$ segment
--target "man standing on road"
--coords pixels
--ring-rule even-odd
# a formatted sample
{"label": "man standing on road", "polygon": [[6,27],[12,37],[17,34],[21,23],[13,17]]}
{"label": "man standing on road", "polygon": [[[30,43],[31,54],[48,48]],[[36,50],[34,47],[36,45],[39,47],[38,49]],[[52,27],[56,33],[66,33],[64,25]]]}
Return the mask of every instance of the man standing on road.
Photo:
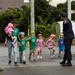
{"label": "man standing on road", "polygon": [[[17,27],[16,29],[16,27],[18,23],[16,20],[13,20],[12,22],[14,29],[13,27],[14,33],[13,31],[12,36],[16,37],[18,40],[18,35],[19,31]],[[13,50],[14,54],[14,65],[17,66],[18,66],[17,59],[17,40],[14,44]],[[8,52],[9,60],[8,64],[11,64],[11,59],[12,47],[12,41],[9,41],[8,44]]]}
{"label": "man standing on road", "polygon": [[[71,21],[67,18],[67,16],[65,12],[61,12],[60,17],[63,22],[63,29],[64,39],[65,51],[63,61],[59,63],[63,66],[72,66],[71,60],[72,60],[71,47],[72,41],[74,37],[74,34],[72,29],[72,25]],[[67,64],[66,62],[67,60]]]}

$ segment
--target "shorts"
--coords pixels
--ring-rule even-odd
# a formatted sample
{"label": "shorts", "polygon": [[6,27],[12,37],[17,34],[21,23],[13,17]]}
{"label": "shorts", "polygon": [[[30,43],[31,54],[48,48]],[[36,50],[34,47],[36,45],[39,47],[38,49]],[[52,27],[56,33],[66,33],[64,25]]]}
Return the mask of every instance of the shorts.
{"label": "shorts", "polygon": [[50,49],[48,50],[53,49],[53,46],[47,48]]}
{"label": "shorts", "polygon": [[37,47],[38,51],[42,51],[42,47],[38,47],[38,49]]}
{"label": "shorts", "polygon": [[63,47],[59,47],[59,52],[63,52],[65,48]]}
{"label": "shorts", "polygon": [[47,48],[50,50],[55,50],[52,48]]}
{"label": "shorts", "polygon": [[34,53],[36,51],[36,47],[35,49],[32,49],[31,48],[30,53]]}

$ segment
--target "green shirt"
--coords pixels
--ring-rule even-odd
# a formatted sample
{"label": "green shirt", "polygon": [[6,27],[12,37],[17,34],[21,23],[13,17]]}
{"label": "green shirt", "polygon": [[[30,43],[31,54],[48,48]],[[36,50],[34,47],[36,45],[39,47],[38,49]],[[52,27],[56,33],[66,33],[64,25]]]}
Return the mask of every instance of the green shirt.
{"label": "green shirt", "polygon": [[19,29],[17,28],[13,28],[14,32],[13,31],[12,36],[18,37],[18,35]]}
{"label": "green shirt", "polygon": [[27,42],[26,38],[24,39],[19,39],[19,41],[21,45],[20,47],[19,45],[19,51],[22,51],[26,50],[26,40]]}
{"label": "green shirt", "polygon": [[37,48],[36,47],[36,37],[34,36],[35,37],[32,36],[30,37],[29,38],[30,50]]}

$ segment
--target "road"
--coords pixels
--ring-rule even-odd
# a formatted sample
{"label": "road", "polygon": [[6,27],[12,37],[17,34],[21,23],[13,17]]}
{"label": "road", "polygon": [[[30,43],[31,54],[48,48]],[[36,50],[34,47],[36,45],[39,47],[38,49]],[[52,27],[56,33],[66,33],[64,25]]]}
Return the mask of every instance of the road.
{"label": "road", "polygon": [[[27,48],[26,54],[26,58],[27,64],[25,65],[19,63],[19,66],[17,67],[14,66],[13,53],[12,54],[12,64],[10,65],[6,64],[8,63],[8,49],[5,47],[0,47],[0,66],[4,68],[5,70],[2,72],[0,72],[0,75],[75,75],[75,57],[73,57],[72,64],[73,62],[73,66],[71,67],[62,67],[59,63],[61,60],[62,62],[62,56],[60,59],[58,56],[58,48],[54,48],[56,49],[55,55],[57,55],[52,59],[50,59],[49,55],[49,51],[46,46],[45,48],[44,46],[43,53],[43,59],[41,60],[36,59],[38,60],[35,62],[32,60],[31,63],[28,59],[29,49]],[[74,54],[75,52],[75,46],[72,46],[72,54]],[[19,61],[19,54],[18,56],[18,63]]]}

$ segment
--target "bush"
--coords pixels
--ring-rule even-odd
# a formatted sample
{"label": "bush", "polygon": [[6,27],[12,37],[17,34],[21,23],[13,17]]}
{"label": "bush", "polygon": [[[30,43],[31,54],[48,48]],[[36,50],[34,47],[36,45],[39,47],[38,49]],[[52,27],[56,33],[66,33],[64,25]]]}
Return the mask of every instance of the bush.
{"label": "bush", "polygon": [[53,22],[50,26],[50,24],[46,25],[44,25],[36,23],[35,27],[36,35],[36,36],[40,33],[46,38],[47,38],[51,35],[49,34],[56,34],[56,24],[58,24],[54,22],[54,24]]}

